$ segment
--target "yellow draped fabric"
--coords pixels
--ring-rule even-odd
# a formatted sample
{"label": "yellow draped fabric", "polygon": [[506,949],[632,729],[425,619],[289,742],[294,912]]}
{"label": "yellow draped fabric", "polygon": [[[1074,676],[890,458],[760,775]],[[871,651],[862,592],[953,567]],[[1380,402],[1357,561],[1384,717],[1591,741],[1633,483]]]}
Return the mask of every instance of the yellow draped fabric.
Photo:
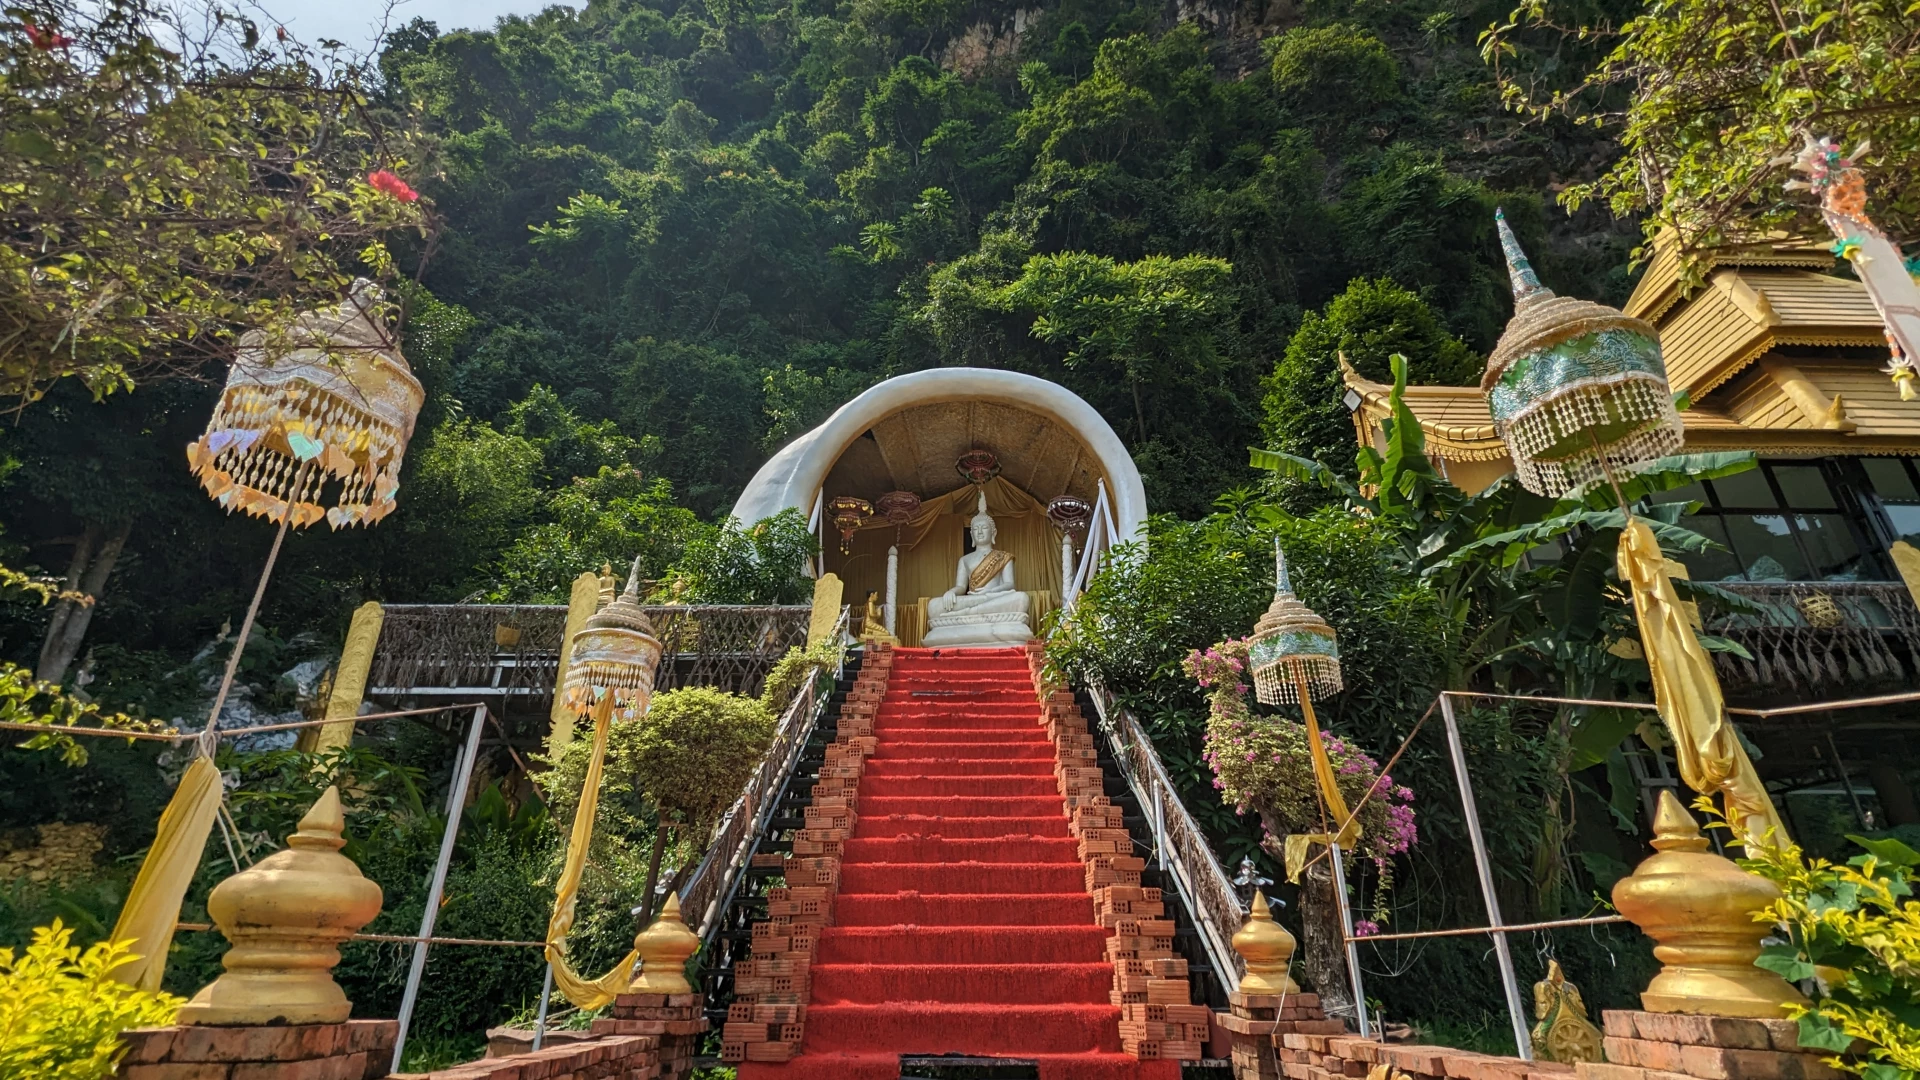
{"label": "yellow draped fabric", "polygon": [[185,892],[196,873],[223,794],[220,772],[206,755],[195,754],[160,819],[154,841],[141,866],[112,933],[113,941],[131,941],[135,959],[112,972],[115,979],[144,990],[159,990],[167,956]]}
{"label": "yellow draped fabric", "polygon": [[593,831],[612,714],[614,696],[610,694],[595,707],[592,750],[580,800],[571,829],[563,868],[556,890],[556,901],[546,934],[545,956],[553,967],[555,986],[576,1006],[584,1010],[603,1007],[627,990],[639,953],[632,951],[599,979],[588,980],[576,974],[567,960],[565,939],[573,923],[578,892]]}
{"label": "yellow draped fabric", "polygon": [[1347,806],[1330,761],[1305,678],[1300,678],[1299,696],[1308,737],[1311,765],[1329,821],[1340,824],[1337,835],[1329,833],[1293,834],[1286,837],[1284,844],[1284,860],[1288,881],[1296,884],[1304,867],[1309,846],[1314,843],[1336,843],[1349,850],[1360,832],[1356,815]]}
{"label": "yellow draped fabric", "polygon": [[1682,779],[1696,792],[1723,795],[1727,817],[1746,843],[1769,838],[1778,846],[1788,843],[1788,832],[1726,716],[1723,697],[1710,658],[1694,634],[1685,605],[1679,600],[1655,536],[1645,523],[1631,518],[1622,534],[1617,555],[1620,575],[1630,586],[1658,710],[1672,739]]}
{"label": "yellow draped fabric", "polygon": [[1312,766],[1330,822],[1337,823],[1338,834],[1334,841],[1345,847],[1350,846],[1360,831],[1357,820],[1347,806],[1330,762],[1307,688],[1303,678],[1300,692],[1301,704],[1307,730]]}
{"label": "yellow draped fabric", "polygon": [[[896,633],[905,645],[917,646],[924,631],[924,612],[909,612],[926,598],[937,597],[954,587],[956,568],[964,551],[968,523],[977,510],[977,489],[969,484],[925,501],[920,511],[901,529]],[[1033,598],[1046,593],[1046,605],[1030,612],[1036,633],[1040,627],[1040,619],[1063,593],[1060,534],[1046,517],[1045,504],[1004,478],[997,477],[985,485],[989,513],[997,520],[996,548],[1007,551],[1014,558],[1014,586]],[[842,554],[838,536],[828,536],[825,553],[826,568],[844,579],[847,602],[861,606],[870,591],[885,599],[887,550],[895,541],[895,525],[877,517],[862,526],[846,546],[850,554]]]}

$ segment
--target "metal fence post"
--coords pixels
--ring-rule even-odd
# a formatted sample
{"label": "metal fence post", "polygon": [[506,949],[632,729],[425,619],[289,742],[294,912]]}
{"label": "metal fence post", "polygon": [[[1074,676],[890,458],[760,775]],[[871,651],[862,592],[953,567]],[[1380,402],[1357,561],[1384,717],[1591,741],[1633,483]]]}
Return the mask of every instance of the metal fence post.
{"label": "metal fence post", "polygon": [[545,966],[536,1019],[536,1025],[532,1041],[532,1051],[538,1051],[543,1048],[547,1027],[553,979],[553,965],[550,961]]}
{"label": "metal fence post", "polygon": [[1483,894],[1518,1053],[1523,1060],[1534,1060],[1525,1012],[1495,891],[1489,856],[1483,834],[1451,698],[1443,691],[1439,704],[1447,732],[1448,746],[1468,828],[1480,884]]}
{"label": "metal fence post", "polygon": [[419,939],[415,945],[398,1019],[398,1030],[390,1071],[399,1074],[412,1013],[415,1008],[429,948],[428,939],[432,938],[457,833],[467,787],[477,760],[478,745],[487,709],[484,704],[475,707],[466,740],[457,759],[448,800],[448,815],[420,926]]}
{"label": "metal fence post", "polygon": [[1337,909],[1341,923],[1359,1033],[1362,1038],[1371,1038],[1372,1034],[1369,1020],[1357,945],[1354,940],[1354,926],[1344,872],[1342,848],[1337,844],[1328,844]]}

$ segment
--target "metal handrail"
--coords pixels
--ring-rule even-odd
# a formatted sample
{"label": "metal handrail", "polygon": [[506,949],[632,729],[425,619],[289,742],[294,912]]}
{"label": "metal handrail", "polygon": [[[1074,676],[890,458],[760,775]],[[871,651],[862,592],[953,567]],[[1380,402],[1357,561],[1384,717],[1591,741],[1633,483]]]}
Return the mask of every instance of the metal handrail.
{"label": "metal handrail", "polygon": [[1117,703],[1103,685],[1091,681],[1088,686],[1102,728],[1115,752],[1116,761],[1149,820],[1158,859],[1194,919],[1203,947],[1221,980],[1231,989],[1245,973],[1244,960],[1231,947],[1231,940],[1248,915],[1200,827],[1187,810],[1151,742],[1132,714]]}
{"label": "metal handrail", "polygon": [[[756,837],[762,835],[805,748],[808,737],[832,700],[832,692],[820,690],[821,673],[817,672],[795,696],[782,717],[779,731],[755,774],[720,823],[704,857],[679,894],[683,909],[700,911],[696,932],[707,941],[723,922],[723,916],[747,870]],[[844,606],[832,635],[845,643],[850,613]],[[697,891],[712,880],[711,897],[703,906],[697,906]],[[836,682],[845,669],[846,649],[830,677]],[[724,867],[715,868],[723,855],[727,858]]]}

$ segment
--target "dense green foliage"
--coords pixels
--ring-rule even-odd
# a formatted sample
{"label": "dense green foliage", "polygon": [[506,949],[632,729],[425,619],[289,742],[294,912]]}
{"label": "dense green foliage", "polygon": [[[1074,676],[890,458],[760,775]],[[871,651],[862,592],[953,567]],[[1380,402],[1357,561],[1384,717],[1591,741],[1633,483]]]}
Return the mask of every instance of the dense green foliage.
{"label": "dense green foliage", "polygon": [[[1777,0],[1763,5],[1742,0],[1655,0],[1625,16],[1596,12],[1590,4],[1526,0],[1484,33],[1484,53],[1501,69],[1503,94],[1514,109],[1543,118],[1560,116],[1615,134],[1625,152],[1601,176],[1571,184],[1561,194],[1567,206],[1601,200],[1619,214],[1644,213],[1647,234],[1674,227],[1690,251],[1779,231],[1824,237],[1816,197],[1787,189],[1791,157],[1811,138],[1829,138],[1847,152],[1871,144],[1862,164],[1870,192],[1869,212],[1897,243],[1911,244],[1920,231],[1920,126],[1914,121],[1914,103],[1920,92],[1920,4],[1910,0]],[[1611,50],[1570,86],[1564,69],[1540,63],[1543,43],[1606,40]]]}
{"label": "dense green foliage", "polygon": [[1342,359],[1365,379],[1391,383],[1390,355],[1408,356],[1411,382],[1432,385],[1476,385],[1484,361],[1445,328],[1436,313],[1415,294],[1386,278],[1355,281],[1322,312],[1307,312],[1266,383],[1264,432],[1267,446],[1295,455],[1343,464],[1350,461],[1355,439],[1352,417],[1342,399],[1346,391],[1340,365]]}
{"label": "dense green foliage", "polygon": [[[707,687],[689,687],[655,695],[643,718],[612,724],[600,790],[601,812],[620,834],[641,835],[656,822],[675,822],[697,836],[705,834],[737,797],[773,739],[775,719],[759,701]],[[570,743],[538,780],[560,817],[569,823],[578,805],[591,753],[591,740],[582,736]]]}
{"label": "dense green foliage", "polygon": [[[359,601],[559,600],[578,572],[638,556],[652,581],[690,552],[688,586],[742,545],[693,524],[717,519],[764,456],[857,391],[891,374],[952,362],[1009,367],[1057,379],[1098,407],[1139,460],[1155,508],[1195,517],[1245,478],[1243,447],[1262,440],[1262,384],[1304,317],[1360,279],[1411,311],[1407,339],[1378,343],[1415,355],[1419,379],[1449,378],[1492,342],[1508,308],[1489,211],[1503,201],[1547,276],[1574,293],[1620,297],[1625,233],[1593,217],[1547,225],[1540,194],[1605,164],[1604,143],[1506,118],[1472,34],[1505,6],[1376,5],[1340,0],[1305,11],[1202,6],[1181,23],[1143,0],[1072,0],[1023,11],[863,2],[707,7],[666,0],[600,0],[446,35],[419,21],[395,31],[379,61],[375,113],[414,117],[435,149],[408,172],[440,228],[431,243],[395,247],[400,266],[425,265],[420,285],[399,290],[404,349],[429,391],[393,517],[374,530],[293,536],[262,614],[265,627],[310,631],[324,647]],[[96,698],[166,717],[155,673],[173,670],[242,608],[270,531],[226,518],[191,485],[179,460],[211,403],[207,384],[149,382],[104,404],[57,391],[0,434],[7,560],[56,573],[82,543],[109,546],[85,643],[42,677],[86,677]],[[19,604],[0,611],[0,653],[25,661],[46,631],[48,612]],[[753,599],[793,598],[791,579],[746,586]],[[1330,353],[1300,345],[1324,380]],[[1306,325],[1341,324],[1343,307]]]}

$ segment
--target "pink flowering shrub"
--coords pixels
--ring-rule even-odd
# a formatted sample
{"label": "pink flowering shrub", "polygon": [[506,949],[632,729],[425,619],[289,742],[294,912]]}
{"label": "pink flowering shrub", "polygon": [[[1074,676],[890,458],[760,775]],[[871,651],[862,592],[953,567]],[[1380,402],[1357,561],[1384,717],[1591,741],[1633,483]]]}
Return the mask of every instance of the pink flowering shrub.
{"label": "pink flowering shrub", "polygon": [[[1238,812],[1259,812],[1266,831],[1264,845],[1278,857],[1285,834],[1323,831],[1338,823],[1323,822],[1305,724],[1279,717],[1253,715],[1247,700],[1247,640],[1235,639],[1189,654],[1182,667],[1209,694],[1210,714],[1203,755],[1215,774],[1214,785]],[[1392,882],[1392,857],[1406,852],[1418,838],[1412,790],[1381,774],[1378,762],[1340,736],[1322,732],[1339,787],[1350,809],[1356,807],[1361,834],[1354,854],[1372,859],[1379,872],[1375,919],[1384,920],[1384,897]]]}

